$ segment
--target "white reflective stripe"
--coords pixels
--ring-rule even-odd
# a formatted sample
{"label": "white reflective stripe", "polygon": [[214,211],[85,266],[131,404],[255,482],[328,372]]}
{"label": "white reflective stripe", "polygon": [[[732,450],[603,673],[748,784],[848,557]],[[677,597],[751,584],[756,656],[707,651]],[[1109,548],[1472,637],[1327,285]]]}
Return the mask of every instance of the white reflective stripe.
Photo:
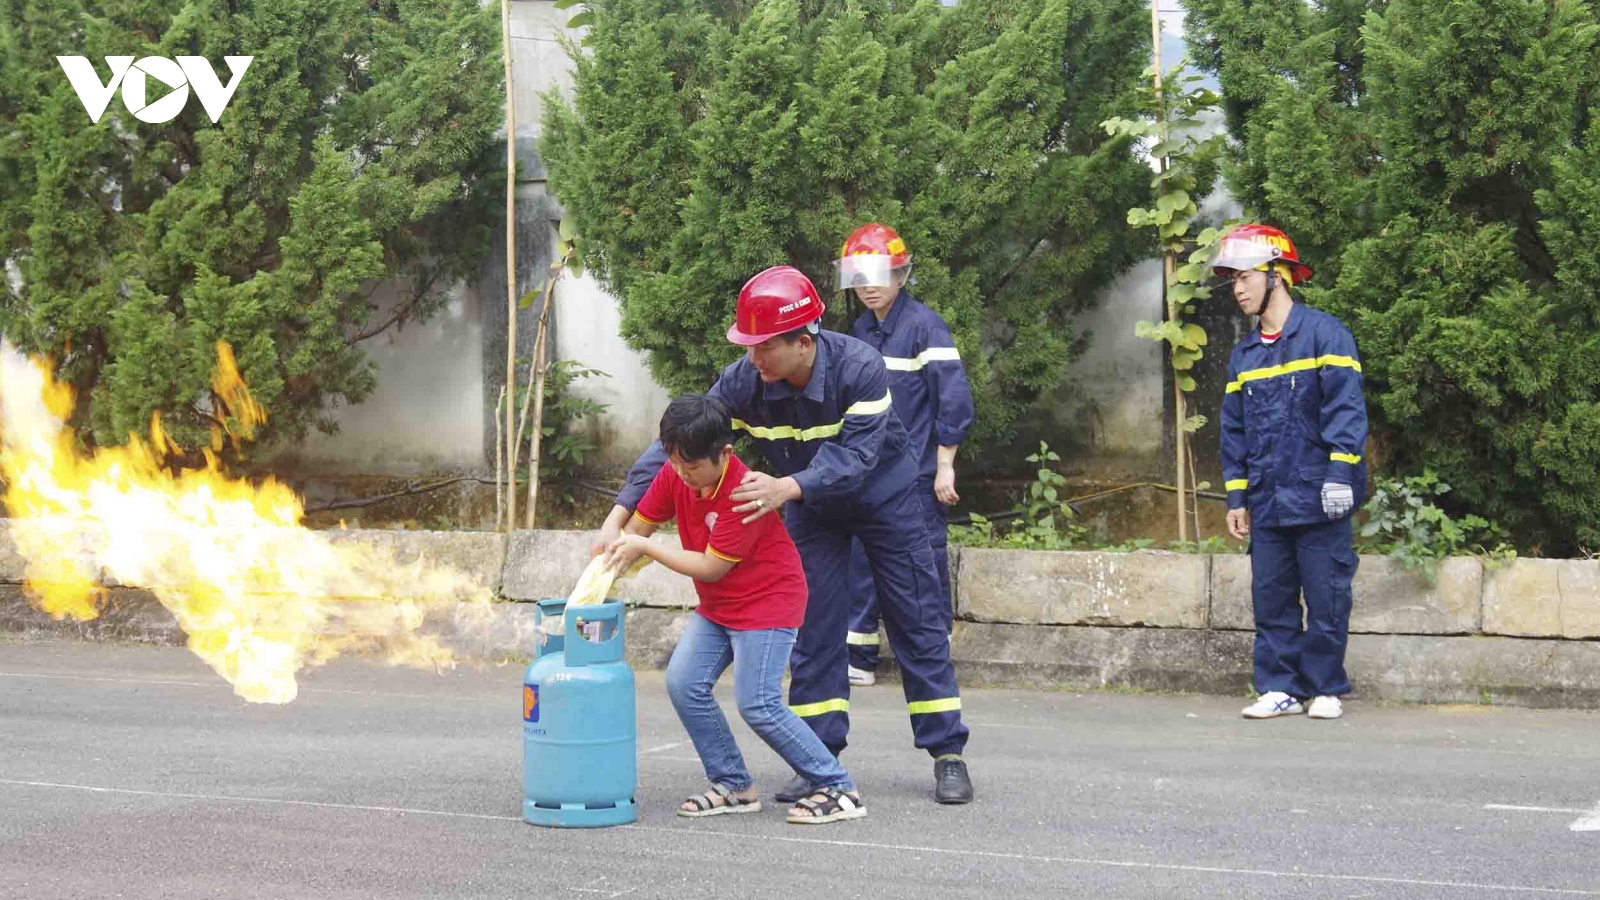
{"label": "white reflective stripe", "polygon": [[922,370],[928,362],[952,361],[959,362],[961,358],[957,347],[937,347],[927,349],[914,358],[884,357],[885,367],[891,371],[909,372]]}
{"label": "white reflective stripe", "polygon": [[875,401],[859,401],[845,410],[845,416],[868,416],[877,415],[887,412],[891,406],[891,393],[886,391],[885,395],[880,399]]}
{"label": "white reflective stripe", "polygon": [[847,644],[859,646],[876,646],[880,644],[880,634],[877,632],[869,633],[847,632]]}

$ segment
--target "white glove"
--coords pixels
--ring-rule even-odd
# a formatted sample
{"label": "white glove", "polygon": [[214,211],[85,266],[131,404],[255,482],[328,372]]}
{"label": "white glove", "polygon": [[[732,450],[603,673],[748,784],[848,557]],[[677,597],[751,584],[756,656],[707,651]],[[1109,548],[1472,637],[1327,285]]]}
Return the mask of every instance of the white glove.
{"label": "white glove", "polygon": [[1339,483],[1325,483],[1322,487],[1321,495],[1322,505],[1326,516],[1331,520],[1339,519],[1349,513],[1354,505],[1353,489],[1350,485]]}

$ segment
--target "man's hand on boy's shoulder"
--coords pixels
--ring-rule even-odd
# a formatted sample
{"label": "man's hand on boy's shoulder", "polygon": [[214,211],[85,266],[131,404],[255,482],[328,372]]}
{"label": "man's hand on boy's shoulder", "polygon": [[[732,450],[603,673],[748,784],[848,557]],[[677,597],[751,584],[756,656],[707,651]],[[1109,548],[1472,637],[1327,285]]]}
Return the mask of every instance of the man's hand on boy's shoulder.
{"label": "man's hand on boy's shoulder", "polygon": [[749,524],[778,509],[788,502],[802,498],[802,491],[793,477],[777,478],[761,472],[747,472],[731,496],[732,501],[739,505],[734,508],[734,512],[746,514],[742,521]]}

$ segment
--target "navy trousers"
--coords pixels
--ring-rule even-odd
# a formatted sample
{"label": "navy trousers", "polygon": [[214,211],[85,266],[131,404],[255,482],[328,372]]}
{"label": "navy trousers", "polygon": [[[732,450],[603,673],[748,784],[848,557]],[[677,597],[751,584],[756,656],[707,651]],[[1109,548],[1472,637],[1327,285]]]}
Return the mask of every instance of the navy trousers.
{"label": "navy trousers", "polygon": [[1254,683],[1258,693],[1279,691],[1301,699],[1324,695],[1339,696],[1352,691],[1344,666],[1352,601],[1352,584],[1359,561],[1353,547],[1350,517],[1331,522],[1278,528],[1257,526],[1251,532],[1252,595],[1256,628],[1254,651]]}
{"label": "navy trousers", "polygon": [[852,540],[859,541],[872,575],[888,640],[903,673],[903,688],[916,746],[936,756],[962,753],[969,733],[961,718],[961,699],[949,651],[947,602],[942,593],[926,531],[924,511],[915,481],[907,480],[906,487],[876,505],[824,517],[802,503],[787,506],[785,522],[800,554],[810,590],[806,614],[791,659],[790,706],[837,756],[847,745],[849,698],[846,640],[850,619],[849,565]]}
{"label": "navy trousers", "polygon": [[[879,603],[871,568],[861,542],[852,541],[849,578],[852,609],[847,637],[850,665],[858,669],[874,671],[879,663]],[[942,601],[941,612],[947,634],[953,623],[953,611],[948,560],[948,527],[946,507],[938,502],[933,493],[932,479],[919,479],[916,489],[923,508],[923,519],[939,579]]]}

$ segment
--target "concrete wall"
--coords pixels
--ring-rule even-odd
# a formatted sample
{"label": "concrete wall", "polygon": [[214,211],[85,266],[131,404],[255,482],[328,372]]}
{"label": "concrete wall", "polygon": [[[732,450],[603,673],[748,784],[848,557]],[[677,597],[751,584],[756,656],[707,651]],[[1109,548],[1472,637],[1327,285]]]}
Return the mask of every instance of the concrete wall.
{"label": "concrete wall", "polygon": [[[621,313],[617,300],[587,273],[582,278],[564,277],[558,284],[553,301],[556,326],[552,357],[576,361],[606,373],[606,377],[582,380],[573,387],[576,394],[609,406],[608,412],[587,425],[600,450],[600,464],[626,467],[653,439],[669,398],[650,376],[646,356],[628,347],[620,334]],[[575,37],[564,25],[579,9],[558,10],[550,0],[525,0],[511,5],[519,181],[530,198],[547,197],[537,210],[552,221],[559,221],[561,208],[545,187],[546,171],[536,149],[545,105],[542,94],[554,87],[570,100],[573,85],[570,61],[561,42],[562,36]],[[503,271],[503,256],[497,256],[495,264]],[[548,266],[548,255],[538,265]]]}
{"label": "concrete wall", "polygon": [[[333,436],[314,435],[300,446],[278,455],[278,467],[329,474],[409,475],[443,471],[481,471],[486,449],[493,450],[484,440],[485,411],[481,403],[484,341],[478,293],[457,285],[448,306],[429,321],[386,332],[368,340],[362,347],[378,368],[377,388],[365,402],[333,410],[340,431]],[[394,290],[383,290],[374,296],[380,308],[373,316],[381,322],[399,299]]]}
{"label": "concrete wall", "polygon": [[[952,548],[958,618],[951,645],[963,682],[1043,688],[1124,687],[1245,694],[1250,686],[1251,622],[1248,558],[1235,555],[1060,553]],[[1600,708],[1600,560],[1523,560],[1492,568],[1471,557],[1447,560],[1432,583],[1387,557],[1363,557],[1356,581],[1348,662],[1357,698]],[[566,596],[588,560],[588,532],[522,531],[508,539],[495,534],[353,531],[331,534],[333,540],[359,542],[393,554],[398,566],[423,558],[467,574],[472,585],[514,602]],[[0,633],[182,644],[185,636],[155,598],[137,585],[113,585],[100,618],[90,623],[58,623],[29,606],[21,586],[25,569],[4,527],[0,527]],[[630,655],[637,666],[663,666],[696,601],[691,582],[654,565],[613,592],[629,602]],[[494,607],[504,622],[479,632],[477,652],[513,656],[530,652],[529,604],[511,602]]]}

